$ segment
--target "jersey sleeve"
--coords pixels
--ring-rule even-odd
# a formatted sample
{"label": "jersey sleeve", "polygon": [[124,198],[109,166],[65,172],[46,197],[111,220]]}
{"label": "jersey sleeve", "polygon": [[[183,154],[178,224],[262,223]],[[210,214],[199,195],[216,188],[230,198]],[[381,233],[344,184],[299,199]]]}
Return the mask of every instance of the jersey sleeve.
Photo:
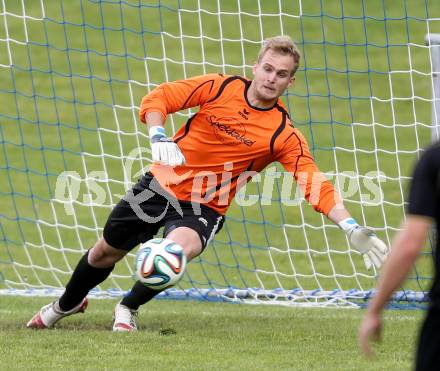
{"label": "jersey sleeve", "polygon": [[415,167],[412,178],[410,187],[408,205],[407,210],[409,214],[425,216],[435,218],[437,207],[440,197],[439,193],[440,191],[440,146],[429,148],[420,159]]}
{"label": "jersey sleeve", "polygon": [[214,95],[225,78],[225,76],[218,74],[206,74],[208,75],[198,76],[185,80],[180,80],[161,84],[150,93],[143,97],[140,107],[139,116],[141,121],[145,123],[145,116],[150,112],[160,112],[165,120],[168,114],[176,112],[180,110],[203,105],[207,101]]}
{"label": "jersey sleeve", "polygon": [[305,138],[296,128],[292,128],[292,131],[280,150],[278,154],[277,159],[283,166],[288,171],[293,175],[298,185],[302,191],[306,199],[313,207],[317,211],[327,215],[336,204],[342,202],[341,197],[334,187],[321,172],[317,166],[311,154]]}

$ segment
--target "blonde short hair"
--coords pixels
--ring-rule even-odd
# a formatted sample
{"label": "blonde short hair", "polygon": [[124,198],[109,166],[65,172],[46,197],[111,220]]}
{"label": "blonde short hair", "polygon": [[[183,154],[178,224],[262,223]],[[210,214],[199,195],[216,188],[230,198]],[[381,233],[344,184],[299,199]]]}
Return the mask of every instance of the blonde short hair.
{"label": "blonde short hair", "polygon": [[263,57],[268,50],[272,50],[283,55],[289,55],[293,57],[294,63],[294,68],[291,74],[293,76],[299,66],[300,58],[300,53],[297,47],[289,36],[283,36],[277,36],[265,39],[263,45],[258,54],[257,63],[260,63]]}

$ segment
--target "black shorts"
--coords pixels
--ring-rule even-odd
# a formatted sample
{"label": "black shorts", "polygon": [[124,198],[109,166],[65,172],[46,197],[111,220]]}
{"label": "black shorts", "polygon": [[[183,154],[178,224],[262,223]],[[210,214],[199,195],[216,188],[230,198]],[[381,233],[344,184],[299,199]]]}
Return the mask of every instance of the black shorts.
{"label": "black shorts", "polygon": [[108,244],[115,248],[129,251],[139,244],[147,241],[155,236],[161,227],[164,227],[163,236],[165,237],[174,229],[182,226],[191,228],[199,234],[203,250],[214,236],[222,228],[224,217],[212,209],[201,204],[178,200],[165,191],[151,173],[146,173],[120,201],[111,212],[104,228],[103,237]]}
{"label": "black shorts", "polygon": [[416,371],[429,370],[437,370],[440,364],[440,309],[433,305],[428,311],[427,315],[423,323],[420,334],[416,357],[415,368]]}

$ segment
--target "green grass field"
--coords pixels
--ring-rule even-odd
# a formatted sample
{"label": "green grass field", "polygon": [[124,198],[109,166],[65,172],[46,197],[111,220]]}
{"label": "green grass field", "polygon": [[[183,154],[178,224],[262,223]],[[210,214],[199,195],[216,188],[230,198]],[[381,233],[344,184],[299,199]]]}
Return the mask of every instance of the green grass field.
{"label": "green grass field", "polygon": [[180,370],[305,370],[411,370],[417,326],[422,317],[422,311],[389,311],[385,314],[386,324],[382,343],[376,347],[377,357],[373,360],[368,360],[361,355],[357,347],[356,332],[362,314],[361,310],[321,309],[296,309],[274,306],[233,305],[201,302],[188,302],[155,300],[142,308],[139,317],[140,332],[133,334],[115,334],[110,331],[112,310],[116,302],[111,300],[92,300],[85,314],[64,319],[54,330],[39,331],[29,330],[23,326],[31,313],[47,302],[47,298],[21,298],[3,297],[0,301],[0,357],[2,370],[70,370],[74,369],[97,370],[139,370],[143,369]]}
{"label": "green grass field", "polygon": [[[135,177],[124,178],[124,168],[133,149],[148,146],[148,139],[136,116],[142,96],[162,82],[209,72],[250,75],[262,38],[282,33],[291,35],[304,55],[294,85],[283,97],[295,125],[305,134],[318,165],[327,175],[340,174],[345,192],[353,182],[360,185],[356,192],[346,196],[346,206],[360,223],[370,226],[389,244],[403,218],[406,189],[413,164],[422,148],[430,142],[431,122],[431,70],[429,49],[424,46],[426,32],[439,32],[440,3],[432,1],[261,1],[260,9],[255,0],[225,1],[168,0],[130,1],[25,2],[25,15],[20,1],[3,1],[0,28],[0,262],[0,288],[63,288],[80,255],[100,236],[109,211]],[[93,359],[103,362],[98,369],[138,369],[142,365],[202,369],[246,368],[313,369],[409,369],[415,328],[421,312],[388,311],[387,335],[375,364],[360,358],[354,339],[362,311],[229,305],[206,303],[156,301],[143,310],[139,335],[115,337],[108,332],[112,302],[95,300],[85,320],[70,319],[57,330],[39,334],[25,330],[22,325],[48,299],[0,297],[1,360],[10,368],[94,368]],[[344,235],[308,205],[286,206],[281,197],[284,177],[275,181],[271,196],[250,207],[231,206],[225,226],[202,256],[190,264],[181,288],[238,288],[326,290],[370,290],[376,283],[374,272],[367,272],[359,255],[350,252]],[[402,290],[426,291],[431,279],[431,246],[428,242],[421,258]],[[69,209],[57,200],[56,187],[59,175],[65,171],[75,171],[81,179],[79,192]],[[128,290],[132,283],[132,255],[118,265],[113,274],[100,288]],[[383,200],[369,205],[372,195],[364,180],[369,173],[383,194]],[[180,126],[191,112],[170,116],[167,126],[170,133]],[[146,157],[133,160],[132,175],[148,165]],[[263,184],[250,183],[246,194],[261,194]],[[176,335],[160,336],[160,328],[175,328]],[[96,183],[103,191],[103,199],[89,190]],[[60,346],[71,351],[54,356],[53,349]],[[170,351],[177,347],[179,355],[170,359]],[[204,11],[195,12],[200,3]]]}

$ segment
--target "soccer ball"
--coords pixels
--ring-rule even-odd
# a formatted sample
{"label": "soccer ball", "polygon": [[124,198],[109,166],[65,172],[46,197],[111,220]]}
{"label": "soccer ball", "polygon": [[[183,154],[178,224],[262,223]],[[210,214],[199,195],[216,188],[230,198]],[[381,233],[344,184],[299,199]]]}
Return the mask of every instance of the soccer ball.
{"label": "soccer ball", "polygon": [[186,257],[181,246],[170,239],[156,238],[148,241],[142,244],[139,249],[136,256],[136,263],[135,270],[137,279],[146,286],[156,290],[160,290],[168,288],[174,285],[180,280],[184,273],[186,265]]}

